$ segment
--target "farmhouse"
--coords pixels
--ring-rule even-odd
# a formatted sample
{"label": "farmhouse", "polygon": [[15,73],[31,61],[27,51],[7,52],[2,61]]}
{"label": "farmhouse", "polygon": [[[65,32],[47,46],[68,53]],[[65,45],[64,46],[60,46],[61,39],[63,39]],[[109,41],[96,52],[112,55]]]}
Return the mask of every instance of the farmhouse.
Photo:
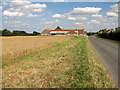
{"label": "farmhouse", "polygon": [[115,31],[113,29],[109,29],[108,31],[107,29],[107,33],[110,33]]}
{"label": "farmhouse", "polygon": [[112,29],[110,29],[106,31],[102,30],[99,31],[98,34],[102,34],[103,32],[110,33],[115,31]]}
{"label": "farmhouse", "polygon": [[71,30],[63,29],[58,26],[55,30],[50,30],[46,29],[40,34],[43,35],[59,35],[57,34],[62,35],[76,35],[79,36],[77,35],[84,36],[84,29],[77,29]]}
{"label": "farmhouse", "polygon": [[103,32],[103,30],[101,30],[97,33],[100,34],[104,33]]}

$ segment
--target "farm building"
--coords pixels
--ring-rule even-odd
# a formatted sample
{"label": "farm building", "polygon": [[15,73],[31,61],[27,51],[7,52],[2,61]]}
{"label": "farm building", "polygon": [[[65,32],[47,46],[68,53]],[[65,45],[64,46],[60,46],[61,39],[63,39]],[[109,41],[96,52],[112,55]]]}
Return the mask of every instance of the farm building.
{"label": "farm building", "polygon": [[57,34],[62,35],[79,35],[84,36],[84,29],[77,29],[71,30],[63,29],[58,26],[55,30],[50,30],[46,29],[40,34],[43,35],[59,35]]}

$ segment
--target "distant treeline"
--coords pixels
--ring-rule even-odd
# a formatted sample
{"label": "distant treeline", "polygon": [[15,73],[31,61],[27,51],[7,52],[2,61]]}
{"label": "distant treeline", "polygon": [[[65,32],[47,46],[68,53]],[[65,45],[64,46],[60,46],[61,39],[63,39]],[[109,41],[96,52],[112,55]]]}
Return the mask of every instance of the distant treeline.
{"label": "distant treeline", "polygon": [[97,34],[97,32],[88,32],[87,35],[89,36]]}
{"label": "distant treeline", "polygon": [[16,30],[12,32],[8,31],[10,30],[5,29],[0,31],[0,36],[35,36],[40,35],[40,33],[35,31],[32,32],[34,33],[27,33],[24,31],[20,31]]}
{"label": "distant treeline", "polygon": [[[113,40],[120,41],[120,27],[115,28],[115,31],[112,31],[108,33],[107,31],[109,30],[104,29],[100,30],[103,32],[101,33],[98,32],[98,36],[100,36],[100,37]],[[112,30],[113,30],[113,29],[112,28]]]}

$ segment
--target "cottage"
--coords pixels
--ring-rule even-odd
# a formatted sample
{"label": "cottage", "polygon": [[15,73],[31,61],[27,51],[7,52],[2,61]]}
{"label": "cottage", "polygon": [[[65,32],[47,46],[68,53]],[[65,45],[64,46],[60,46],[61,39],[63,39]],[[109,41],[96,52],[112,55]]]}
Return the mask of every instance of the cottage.
{"label": "cottage", "polygon": [[58,26],[55,30],[50,30],[46,29],[40,34],[43,35],[59,35],[57,34],[62,35],[77,35],[84,36],[84,29],[77,29],[71,30],[63,29]]}
{"label": "cottage", "polygon": [[107,33],[110,33],[115,31],[113,29],[109,29],[108,31],[107,29]]}
{"label": "cottage", "polygon": [[100,34],[104,33],[103,32],[103,30],[101,30],[97,33]]}

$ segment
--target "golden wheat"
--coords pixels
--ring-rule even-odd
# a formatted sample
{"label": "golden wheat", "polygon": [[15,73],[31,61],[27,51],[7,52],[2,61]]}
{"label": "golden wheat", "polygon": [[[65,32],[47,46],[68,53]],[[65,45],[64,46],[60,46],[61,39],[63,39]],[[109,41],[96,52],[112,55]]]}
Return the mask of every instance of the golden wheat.
{"label": "golden wheat", "polygon": [[58,43],[61,43],[68,40],[72,38],[73,37],[63,36],[13,36],[11,37],[1,37],[2,39],[2,60],[12,59],[16,57],[22,56],[35,51],[38,50],[44,49],[49,47]]}

